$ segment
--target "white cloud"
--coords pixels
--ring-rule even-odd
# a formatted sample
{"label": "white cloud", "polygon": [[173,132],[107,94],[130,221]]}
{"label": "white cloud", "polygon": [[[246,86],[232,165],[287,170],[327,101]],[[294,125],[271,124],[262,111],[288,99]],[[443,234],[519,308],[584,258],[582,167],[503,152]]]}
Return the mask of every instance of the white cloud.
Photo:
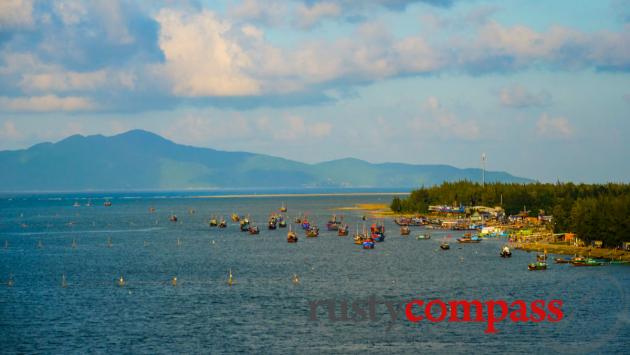
{"label": "white cloud", "polygon": [[48,112],[61,111],[65,112],[80,111],[86,111],[95,109],[97,106],[93,101],[87,98],[74,96],[60,97],[53,95],[44,95],[46,96],[22,97],[0,97],[0,111],[23,112]]}
{"label": "white cloud", "polygon": [[317,2],[309,6],[303,4],[299,6],[296,12],[298,26],[302,28],[310,28],[319,23],[322,19],[329,18],[334,18],[340,16],[342,12],[341,7],[337,3],[331,2]]}
{"label": "white cloud", "polygon": [[23,135],[19,132],[14,122],[10,120],[6,120],[8,121],[4,121],[0,127],[0,137],[4,140],[16,140],[21,139]]}
{"label": "white cloud", "polygon": [[501,88],[499,95],[500,103],[504,106],[509,107],[520,108],[534,106],[544,106],[551,103],[551,95],[545,91],[541,91],[538,93],[532,93],[522,86],[518,85],[514,85],[512,86]]}
{"label": "white cloud", "polygon": [[413,130],[425,134],[429,133],[435,136],[439,136],[445,138],[454,137],[467,140],[474,140],[479,138],[481,133],[478,123],[474,120],[463,120],[459,118],[449,110],[442,106],[440,100],[436,97],[430,95],[425,102],[420,114],[415,118],[411,120],[409,126]]}
{"label": "white cloud", "polygon": [[563,117],[550,117],[547,113],[543,113],[538,120],[536,124],[537,131],[538,135],[542,137],[553,138],[568,138],[572,136],[574,131],[572,127],[567,119]]}
{"label": "white cloud", "polygon": [[288,10],[286,1],[270,0],[263,1],[259,0],[245,0],[235,6],[233,6],[228,9],[228,13],[230,17],[240,21],[261,23],[267,25],[277,25],[285,20]]}
{"label": "white cloud", "polygon": [[248,55],[237,42],[227,37],[232,26],[230,22],[219,20],[214,13],[205,10],[195,14],[185,13],[181,11],[164,9],[159,12],[156,18],[160,25],[159,45],[163,52],[166,59],[166,64],[156,67],[165,74],[172,84],[172,92],[178,96],[198,97],[203,96],[231,96],[254,95],[260,93],[260,84],[245,73],[254,66]]}
{"label": "white cloud", "polygon": [[2,0],[0,3],[0,30],[5,29],[28,28],[34,24],[33,15],[33,0]]}

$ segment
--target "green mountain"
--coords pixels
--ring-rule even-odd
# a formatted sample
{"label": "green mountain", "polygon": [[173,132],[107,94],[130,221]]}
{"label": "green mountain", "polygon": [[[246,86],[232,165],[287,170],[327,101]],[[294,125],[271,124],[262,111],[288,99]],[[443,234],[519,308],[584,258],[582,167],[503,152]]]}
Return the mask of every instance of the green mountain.
{"label": "green mountain", "polygon": [[[256,188],[339,187],[395,187],[406,188],[464,179],[479,181],[481,174],[480,169],[461,169],[446,165],[415,165],[395,163],[374,164],[356,159],[343,159],[315,164],[307,164],[276,157],[244,152],[229,152],[177,144],[155,134],[140,130],[133,130],[122,134],[108,137],[100,135],[88,136],[74,135],[56,143],[41,143],[24,150],[0,151],[0,191],[57,191],[151,189]],[[486,172],[486,181],[519,182],[530,182],[531,180],[513,176],[504,172]]]}

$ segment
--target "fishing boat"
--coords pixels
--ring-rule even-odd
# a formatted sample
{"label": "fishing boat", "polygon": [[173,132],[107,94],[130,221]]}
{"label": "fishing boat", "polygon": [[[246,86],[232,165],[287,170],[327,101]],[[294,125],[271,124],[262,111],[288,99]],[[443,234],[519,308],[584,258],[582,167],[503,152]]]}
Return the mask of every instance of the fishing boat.
{"label": "fishing boat", "polygon": [[292,230],[291,226],[289,226],[289,231],[287,234],[287,242],[290,243],[296,243],[298,240],[297,234],[293,231]]}
{"label": "fishing boat", "polygon": [[481,238],[480,238],[476,236],[464,236],[462,237],[457,239],[457,242],[460,243],[477,243],[481,242]]}
{"label": "fishing boat", "polygon": [[581,260],[571,262],[572,265],[575,266],[602,266],[603,264],[603,262],[599,261],[589,257],[590,258],[584,258]]}
{"label": "fishing boat", "polygon": [[333,215],[331,219],[327,223],[327,229],[330,231],[338,230],[339,227],[341,223],[341,221],[337,220],[337,219],[336,215]]}
{"label": "fishing boat", "polygon": [[338,236],[348,236],[349,232],[349,226],[346,224],[342,225],[338,228]]}
{"label": "fishing boat", "polygon": [[319,229],[318,227],[313,225],[314,226],[310,226],[306,233],[306,236],[310,238],[317,237],[319,236]]}
{"label": "fishing boat", "polygon": [[308,220],[309,219],[303,218],[301,221],[301,223],[302,229],[307,230],[309,230],[311,225],[310,224]]}
{"label": "fishing boat", "polygon": [[281,207],[279,209],[280,212],[284,213],[288,211],[288,209],[285,203],[283,202]]}
{"label": "fishing boat", "polygon": [[209,226],[212,227],[216,227],[218,226],[218,222],[216,218],[217,217],[212,217],[209,222]]}
{"label": "fishing boat", "polygon": [[409,226],[405,225],[402,225],[400,229],[400,234],[403,236],[408,236],[410,234],[410,230]]}
{"label": "fishing boat", "polygon": [[286,228],[287,224],[286,220],[281,216],[279,217],[278,226],[281,228]]}
{"label": "fishing boat", "polygon": [[275,216],[271,216],[268,222],[268,229],[271,230],[275,230],[277,227],[277,218]]}
{"label": "fishing boat", "polygon": [[506,258],[511,257],[512,254],[508,246],[506,246],[508,245],[504,246],[500,253],[500,255],[502,258]]}
{"label": "fishing boat", "polygon": [[108,200],[107,199],[104,203],[105,208],[106,207],[110,207],[112,206],[112,202]]}
{"label": "fishing boat", "polygon": [[555,258],[554,261],[555,263],[560,264],[567,264],[571,262],[571,259],[569,258]]}
{"label": "fishing boat", "polygon": [[240,228],[242,232],[250,231],[249,230],[249,220],[246,218],[242,220],[240,220]]}
{"label": "fishing boat", "polygon": [[375,245],[375,240],[370,236],[369,236],[364,240],[362,241],[362,245],[363,249],[374,249]]}
{"label": "fishing boat", "polygon": [[239,222],[240,220],[240,216],[239,218],[238,214],[234,213],[231,216],[231,220],[234,222]]}
{"label": "fishing boat", "polygon": [[223,217],[219,223],[218,227],[221,228],[225,228],[227,227],[227,223]]}
{"label": "fishing boat", "polygon": [[355,234],[354,234],[353,238],[354,244],[361,245],[363,241],[364,237],[363,233],[362,235],[359,229],[359,226],[357,225]]}
{"label": "fishing boat", "polygon": [[421,234],[416,237],[417,240],[427,240],[431,239],[431,234],[427,233],[428,234]]}
{"label": "fishing boat", "polygon": [[256,235],[260,233],[258,226],[250,226],[248,229],[249,234],[252,235]]}
{"label": "fishing boat", "polygon": [[178,217],[176,215],[172,214],[169,217],[169,221],[173,222],[177,222],[178,221]]}
{"label": "fishing boat", "polygon": [[547,268],[547,264],[546,262],[542,262],[538,261],[534,263],[530,263],[527,268],[531,271],[546,270]]}
{"label": "fishing boat", "polygon": [[444,242],[443,241],[440,245],[440,247],[442,250],[446,250],[450,249],[450,245],[448,243]]}
{"label": "fishing boat", "polygon": [[385,238],[385,229],[384,225],[375,223],[371,226],[370,230],[372,239],[376,242],[383,242]]}

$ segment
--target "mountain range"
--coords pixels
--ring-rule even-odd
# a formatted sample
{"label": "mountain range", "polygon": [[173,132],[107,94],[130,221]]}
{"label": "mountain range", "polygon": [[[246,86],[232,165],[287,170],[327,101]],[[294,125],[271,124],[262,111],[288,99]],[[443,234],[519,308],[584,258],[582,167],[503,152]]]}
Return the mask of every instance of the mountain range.
{"label": "mountain range", "polygon": [[[384,163],[374,164],[358,159],[348,158],[313,164],[308,164],[277,157],[245,152],[231,152],[178,144],[153,133],[141,130],[134,130],[112,136],[94,135],[90,136],[74,135],[55,143],[41,143],[24,150],[0,151],[0,191],[10,192],[27,191],[144,190],[162,190],[232,188],[262,188],[355,187],[408,188],[438,184],[444,181],[468,180],[481,181],[481,169],[462,169],[447,165],[417,165],[398,163]],[[524,183],[532,180],[511,175],[505,172],[485,171],[486,181],[516,182]]]}

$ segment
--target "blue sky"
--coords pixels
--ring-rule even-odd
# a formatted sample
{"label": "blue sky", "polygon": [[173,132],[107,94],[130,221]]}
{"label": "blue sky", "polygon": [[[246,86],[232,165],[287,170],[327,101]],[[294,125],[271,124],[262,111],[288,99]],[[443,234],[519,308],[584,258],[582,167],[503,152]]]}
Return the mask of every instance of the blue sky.
{"label": "blue sky", "polygon": [[487,167],[545,181],[568,180],[584,182],[630,181],[630,0],[595,1],[358,0],[132,1],[55,1],[7,0],[0,2],[0,149],[21,149],[42,141],[56,141],[72,134],[114,134],[137,128],[153,131],[179,143],[223,149],[264,153],[312,163],[351,156],[374,162],[441,163],[464,167],[478,167],[481,153],[488,154]]}

